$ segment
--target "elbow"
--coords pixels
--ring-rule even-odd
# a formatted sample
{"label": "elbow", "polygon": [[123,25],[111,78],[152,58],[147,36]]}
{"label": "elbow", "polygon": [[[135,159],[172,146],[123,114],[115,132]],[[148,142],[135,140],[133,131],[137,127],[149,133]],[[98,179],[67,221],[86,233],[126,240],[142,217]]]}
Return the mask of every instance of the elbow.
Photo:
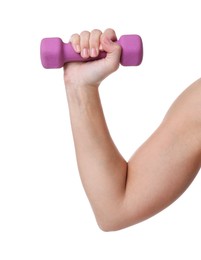
{"label": "elbow", "polygon": [[106,232],[112,232],[121,230],[135,224],[136,223],[129,223],[123,219],[106,219],[108,220],[104,219],[104,220],[97,219],[97,224],[101,231]]}
{"label": "elbow", "polygon": [[140,222],[140,219],[137,213],[125,206],[126,205],[122,203],[115,206],[108,208],[104,208],[104,210],[96,211],[94,211],[97,224],[101,231],[106,232],[112,232],[121,230],[127,228],[136,224]]}
{"label": "elbow", "polygon": [[122,229],[115,226],[113,225],[115,224],[112,225],[108,223],[103,223],[105,224],[101,223],[102,224],[98,223],[97,223],[99,228],[100,228],[101,231],[106,232],[112,232],[117,231]]}
{"label": "elbow", "polygon": [[113,226],[107,223],[102,224],[104,223],[97,223],[99,228],[100,228],[101,231],[106,232],[110,232],[117,231],[120,230],[113,227]]}
{"label": "elbow", "polygon": [[121,204],[116,207],[111,208],[107,210],[105,209],[97,212],[94,211],[97,224],[101,231],[106,232],[110,232],[119,231],[123,229],[127,228],[136,224],[139,222],[136,214],[129,210]]}

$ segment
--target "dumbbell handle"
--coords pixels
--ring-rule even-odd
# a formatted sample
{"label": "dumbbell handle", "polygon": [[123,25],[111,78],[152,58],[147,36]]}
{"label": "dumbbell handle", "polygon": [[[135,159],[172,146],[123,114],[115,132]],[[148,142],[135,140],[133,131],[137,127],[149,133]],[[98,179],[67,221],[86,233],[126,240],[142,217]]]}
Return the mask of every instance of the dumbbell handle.
{"label": "dumbbell handle", "polygon": [[[97,57],[93,58],[91,57],[86,59],[82,58],[80,54],[75,52],[71,44],[72,43],[65,43],[59,38],[44,38],[41,42],[40,55],[41,53],[41,61],[44,68],[59,68],[63,66],[65,62],[86,61],[91,61],[101,59],[106,57],[106,52],[101,51]],[[122,51],[120,63],[124,66],[137,66],[141,63],[143,54],[143,50],[141,37],[137,35],[124,35],[116,42],[122,47]]]}
{"label": "dumbbell handle", "polygon": [[103,58],[107,57],[106,56],[106,52],[102,51],[100,51],[98,56],[93,58],[91,57],[87,58],[83,58],[80,54],[75,52],[71,44],[72,43],[68,43],[63,45],[64,55],[64,59],[67,63],[68,62],[84,61],[82,62],[86,61],[90,61],[97,60]]}

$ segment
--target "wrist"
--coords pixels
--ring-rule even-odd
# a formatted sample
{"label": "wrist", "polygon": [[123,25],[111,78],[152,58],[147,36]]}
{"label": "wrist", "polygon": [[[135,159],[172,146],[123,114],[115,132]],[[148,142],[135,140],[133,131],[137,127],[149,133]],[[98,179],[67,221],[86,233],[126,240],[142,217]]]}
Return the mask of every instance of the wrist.
{"label": "wrist", "polygon": [[91,89],[98,89],[98,88],[100,84],[101,83],[92,83],[94,84],[86,83],[70,82],[66,82],[65,80],[65,85],[66,91],[76,92],[79,91],[77,92],[87,91],[87,92],[89,91],[90,93]]}
{"label": "wrist", "polygon": [[98,86],[90,85],[82,85],[68,84],[70,85],[66,86],[66,92],[67,94],[68,102],[73,103],[71,102],[79,104],[79,106],[83,104],[88,104],[94,102],[99,95],[98,88]]}

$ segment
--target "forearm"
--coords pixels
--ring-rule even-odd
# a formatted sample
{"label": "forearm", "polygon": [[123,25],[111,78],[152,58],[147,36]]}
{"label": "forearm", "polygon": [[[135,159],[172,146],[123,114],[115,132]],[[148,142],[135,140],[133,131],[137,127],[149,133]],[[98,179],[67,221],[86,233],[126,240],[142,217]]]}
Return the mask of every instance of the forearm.
{"label": "forearm", "polygon": [[96,216],[97,221],[107,219],[109,215],[114,217],[116,209],[119,208],[124,197],[127,172],[127,163],[121,155],[113,142],[107,127],[104,116],[98,91],[98,88],[90,86],[75,88],[68,88],[66,89],[70,113],[71,122],[78,165],[80,175],[83,185]]}

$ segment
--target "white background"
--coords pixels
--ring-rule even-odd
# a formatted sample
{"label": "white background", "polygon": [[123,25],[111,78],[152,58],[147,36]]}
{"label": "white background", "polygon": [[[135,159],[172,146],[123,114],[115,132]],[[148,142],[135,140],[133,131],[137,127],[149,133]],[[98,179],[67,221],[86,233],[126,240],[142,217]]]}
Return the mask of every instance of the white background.
{"label": "white background", "polygon": [[75,157],[63,80],[63,70],[46,70],[42,68],[39,54],[40,42],[43,37],[60,37],[67,42],[73,33],[96,28],[103,30],[109,27],[114,28],[118,36],[125,34],[140,34],[144,44],[144,59],[142,65],[138,67],[121,68],[114,74],[104,81],[100,90],[106,118],[113,138],[122,153],[127,160],[156,128],[174,99],[190,84],[199,78],[201,73],[201,30],[200,0],[171,0],[167,1],[155,0],[150,1],[146,0],[103,1],[87,0],[83,1],[45,0],[38,1],[8,0],[0,3],[0,178],[0,259],[4,260],[81,259],[95,260],[123,259],[154,260],[179,259],[201,259],[200,241],[201,227],[200,188],[201,180],[199,174],[187,191],[172,205],[156,216],[140,224],[117,232],[105,233],[99,230],[79,179]]}

